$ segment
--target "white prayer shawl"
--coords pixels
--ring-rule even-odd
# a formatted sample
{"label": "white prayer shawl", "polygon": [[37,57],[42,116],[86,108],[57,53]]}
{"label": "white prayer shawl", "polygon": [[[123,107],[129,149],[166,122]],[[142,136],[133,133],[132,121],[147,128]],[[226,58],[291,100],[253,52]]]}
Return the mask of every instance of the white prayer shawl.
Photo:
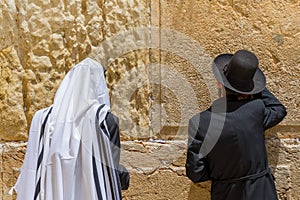
{"label": "white prayer shawl", "polygon": [[[97,62],[88,58],[78,64],[66,75],[56,93],[53,104],[51,107],[38,111],[34,116],[31,124],[28,144],[24,161],[19,178],[14,188],[17,191],[17,200],[80,200],[84,199],[91,200],[116,200],[121,199],[121,191],[119,178],[112,159],[112,154],[109,142],[109,133],[105,121],[105,117],[110,108],[108,91],[106,85],[102,66]],[[100,123],[104,124],[104,128],[100,128]]]}

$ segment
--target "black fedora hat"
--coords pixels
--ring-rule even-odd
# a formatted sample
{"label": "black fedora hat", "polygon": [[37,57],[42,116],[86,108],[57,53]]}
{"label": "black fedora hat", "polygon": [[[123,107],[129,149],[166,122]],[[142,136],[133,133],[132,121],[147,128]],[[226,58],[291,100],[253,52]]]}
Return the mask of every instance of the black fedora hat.
{"label": "black fedora hat", "polygon": [[215,76],[217,80],[221,83],[227,88],[241,94],[255,94],[261,92],[265,88],[266,84],[266,80],[265,76],[258,66],[258,60],[256,56],[252,52],[245,50],[240,50],[233,54],[221,54],[216,57],[213,62],[212,69]]}

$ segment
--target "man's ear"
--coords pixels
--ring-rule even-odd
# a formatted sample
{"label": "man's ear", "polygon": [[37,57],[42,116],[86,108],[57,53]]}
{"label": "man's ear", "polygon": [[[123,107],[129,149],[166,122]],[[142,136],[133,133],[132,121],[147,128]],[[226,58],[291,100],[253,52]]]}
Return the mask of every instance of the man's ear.
{"label": "man's ear", "polygon": [[223,85],[218,81],[217,80],[218,94],[219,98],[223,97],[222,96]]}
{"label": "man's ear", "polygon": [[222,83],[221,83],[218,81],[217,80],[217,85],[218,89],[222,89],[223,87]]}

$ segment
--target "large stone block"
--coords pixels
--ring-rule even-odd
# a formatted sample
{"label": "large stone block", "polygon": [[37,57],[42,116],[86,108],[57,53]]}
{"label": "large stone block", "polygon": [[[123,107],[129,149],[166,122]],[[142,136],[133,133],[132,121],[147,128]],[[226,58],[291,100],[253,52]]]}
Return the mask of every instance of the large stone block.
{"label": "large stone block", "polygon": [[285,182],[281,184],[282,183],[279,183],[280,187],[284,188],[286,192],[287,199],[299,199],[300,195],[298,188],[299,188],[300,184],[299,178],[300,172],[299,174],[300,165],[299,161],[300,157],[300,144],[299,137],[297,138],[293,138],[283,139],[281,147],[286,155],[286,159],[282,160],[281,161],[281,166],[283,166],[283,170],[281,170],[282,167],[277,170],[279,174],[277,177],[280,177],[280,180],[284,180]]}
{"label": "large stone block", "polygon": [[0,170],[1,168],[0,175],[1,173],[0,180],[0,186],[1,190],[0,195],[0,199],[7,200],[14,200],[16,197],[14,193],[12,196],[9,194],[9,192],[15,183],[19,174],[23,161],[26,149],[26,143],[0,143]]}
{"label": "large stone block", "polygon": [[198,184],[193,184],[185,175],[185,168],[184,168],[186,153],[186,141],[177,141],[169,142],[171,141],[156,140],[158,141],[146,142],[123,142],[122,144],[121,163],[125,165],[129,170],[131,174],[131,179],[130,186],[128,191],[123,191],[123,199],[151,199],[155,200],[174,199],[187,199],[191,200],[196,199],[206,200],[210,199],[209,190],[210,192],[210,186],[209,182]]}
{"label": "large stone block", "polygon": [[173,199],[182,200],[186,199],[191,200],[210,200],[209,190],[210,191],[210,183],[193,184],[186,177],[178,175],[177,173],[170,170],[161,170],[149,175],[133,172],[131,174],[131,185],[128,191],[123,191],[123,199],[128,200],[145,200],[149,199],[156,200],[166,200]]}
{"label": "large stone block", "polygon": [[24,90],[22,83],[24,75],[24,70],[21,64],[16,51],[14,48],[8,48],[0,50],[0,71],[1,75],[0,80],[0,135],[0,141],[7,140],[5,141],[18,140],[25,140],[27,137],[27,122],[24,110],[23,94]]}
{"label": "large stone block", "polygon": [[151,94],[148,75],[149,55],[148,50],[139,50],[130,52],[125,55],[118,58],[113,62],[107,66],[107,82],[110,90],[111,102],[111,110],[119,117],[120,121],[121,137],[123,140],[146,139],[150,138],[150,133],[149,128],[150,124],[149,111],[151,104],[149,100]]}
{"label": "large stone block", "polygon": [[288,165],[278,165],[277,167],[276,165],[276,170],[274,174],[274,175],[276,178],[275,182],[277,187],[278,197],[280,199],[291,199],[291,177],[290,166]]}
{"label": "large stone block", "polygon": [[[123,141],[121,144],[121,164],[125,165],[131,174],[131,181],[129,190],[123,192],[123,199],[151,199],[155,200],[172,199],[188,200],[205,199],[210,199],[210,181],[199,184],[194,184],[186,177],[184,168],[186,156],[186,140],[176,141],[153,140],[149,142],[135,141]],[[299,147],[299,141],[296,139],[283,138],[278,141],[270,138],[265,141],[268,143],[267,150],[269,154],[270,167],[276,178],[276,183],[279,199],[297,199],[299,195],[297,189],[299,186],[299,158],[300,154]],[[0,187],[3,188],[0,198],[7,200],[15,199],[15,196],[9,196],[8,191],[15,182],[19,173],[20,168],[22,164],[26,147],[26,143],[6,143],[0,145],[0,164],[1,174]],[[276,161],[277,157],[281,158],[284,157],[285,160]],[[277,151],[276,146],[283,150]],[[282,156],[286,150],[287,154]],[[273,154],[277,154],[274,159]]]}
{"label": "large stone block", "polygon": [[[207,78],[211,76],[204,70],[211,70],[211,62],[205,62],[210,59],[221,53],[233,53],[239,49],[248,49],[256,53],[260,61],[260,66],[266,75],[269,89],[276,94],[287,108],[288,114],[285,120],[286,124],[299,121],[299,93],[297,94],[297,85],[299,85],[300,75],[299,60],[296,55],[300,45],[299,26],[299,3],[295,1],[267,1],[163,1],[152,5],[154,11],[160,10],[159,15],[155,12],[154,24],[159,26],[157,41],[160,42],[162,48],[166,46],[173,47],[165,49],[166,53],[159,54],[161,63],[169,69],[169,74],[173,69],[177,73],[185,77],[185,82],[191,86],[190,93],[190,97],[195,97],[195,103],[190,102],[193,98],[183,100],[178,102],[178,98],[174,98],[169,91],[162,87],[161,94],[161,102],[166,102],[162,107],[169,115],[165,118],[167,122],[166,126],[180,126],[184,119],[180,120],[180,108],[187,105],[195,105],[202,111],[214,98],[212,92],[215,88],[211,87]],[[179,94],[184,92],[184,87],[178,87],[172,94]],[[187,54],[182,53],[178,53],[178,49],[186,49]],[[162,83],[168,81],[168,77],[162,76]],[[193,69],[198,69],[201,65],[200,73],[195,73]],[[199,52],[204,52],[203,56],[199,56]],[[189,44],[188,48],[184,48]],[[171,107],[179,107],[176,109]],[[181,37],[174,37],[181,35]]]}
{"label": "large stone block", "polygon": [[[94,58],[104,66],[111,69],[109,87],[112,97],[113,110],[120,114],[121,123],[127,138],[149,138],[149,104],[148,100],[149,96],[147,68],[149,57],[147,51],[149,47],[147,39],[142,41],[147,45],[138,46],[140,33],[134,34],[132,40],[122,34],[127,31],[131,31],[142,27],[141,34],[148,38],[148,31],[149,17],[147,1],[125,1],[121,0],[111,1],[72,1],[67,2],[57,1],[33,1],[27,4],[23,2],[15,1],[11,2],[1,1],[0,26],[0,34],[1,38],[0,51],[7,51],[14,50],[12,58],[8,58],[10,53],[1,53],[1,67],[2,71],[1,86],[1,121],[0,140],[26,140],[28,130],[33,114],[38,110],[52,104],[54,95],[61,81],[67,72],[77,63],[88,56]],[[119,80],[114,76],[119,73],[123,81],[117,86]],[[14,81],[7,89],[8,73],[10,73],[10,81]],[[7,60],[11,63],[9,70],[4,70]],[[127,70],[133,69],[132,73],[128,76]],[[15,94],[8,90],[15,90]],[[111,78],[116,78],[113,82]],[[130,92],[126,91],[130,87]],[[9,116],[6,120],[4,116]],[[25,126],[20,126],[21,122]],[[17,125],[12,128],[12,124]]]}

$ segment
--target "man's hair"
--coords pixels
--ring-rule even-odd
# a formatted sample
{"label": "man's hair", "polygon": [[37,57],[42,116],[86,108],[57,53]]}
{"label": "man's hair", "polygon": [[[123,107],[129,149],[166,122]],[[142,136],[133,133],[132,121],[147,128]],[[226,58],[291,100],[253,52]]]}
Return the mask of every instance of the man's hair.
{"label": "man's hair", "polygon": [[237,92],[236,92],[226,87],[224,87],[225,89],[226,95],[236,95],[237,96],[242,94]]}

